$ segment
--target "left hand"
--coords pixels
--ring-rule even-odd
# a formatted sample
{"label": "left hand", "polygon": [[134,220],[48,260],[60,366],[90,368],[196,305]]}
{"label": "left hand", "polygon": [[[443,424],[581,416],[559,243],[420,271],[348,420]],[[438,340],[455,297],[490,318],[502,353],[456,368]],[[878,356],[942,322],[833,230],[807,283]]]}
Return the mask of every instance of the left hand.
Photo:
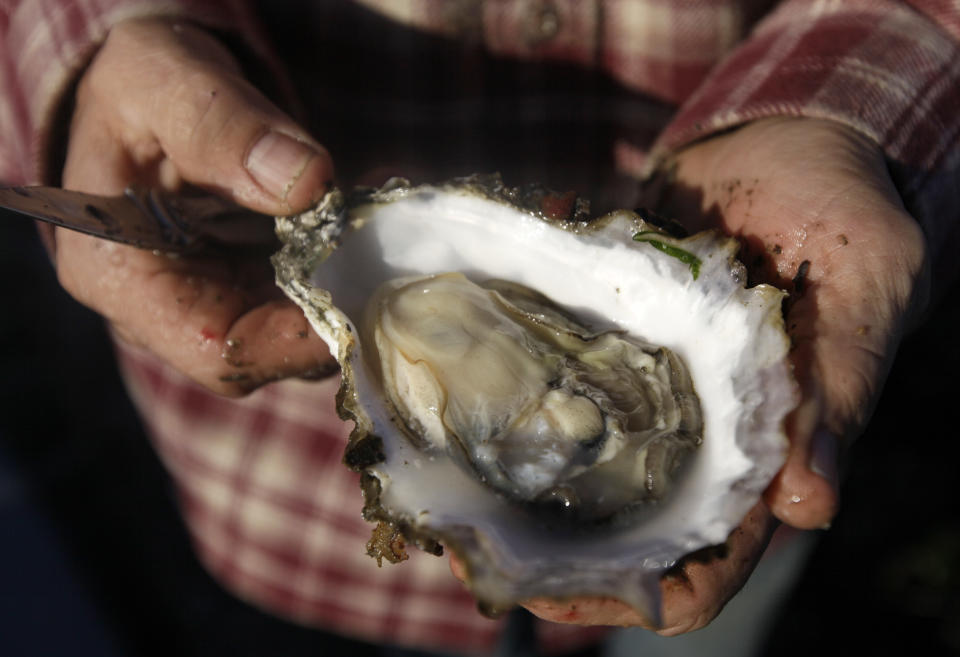
{"label": "left hand", "polygon": [[530,600],[524,605],[533,613],[548,620],[595,625],[639,625],[669,636],[704,627],[748,579],[778,520],[799,529],[823,528],[831,522],[838,504],[837,452],[861,433],[872,412],[902,336],[923,311],[929,284],[926,244],[917,222],[907,213],[890,178],[880,148],[842,124],[811,119],[779,118],[761,120],[689,147],[677,155],[666,187],[649,205],[695,231],[714,226],[741,239],[746,249],[740,254],[755,282],[769,282],[791,292],[785,324],[793,343],[791,358],[802,395],[799,406],[788,416],[785,428],[790,442],[787,461],[758,504],[728,539],[726,556],[705,562],[688,559],[661,580],[663,624],[657,628],[630,607],[616,600],[593,598],[562,601]]}

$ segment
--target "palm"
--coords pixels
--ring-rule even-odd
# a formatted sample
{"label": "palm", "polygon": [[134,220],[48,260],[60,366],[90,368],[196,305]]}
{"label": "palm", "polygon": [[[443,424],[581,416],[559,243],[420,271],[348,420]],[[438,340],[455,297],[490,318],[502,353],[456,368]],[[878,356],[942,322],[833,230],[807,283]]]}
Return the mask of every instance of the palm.
{"label": "palm", "polygon": [[756,282],[769,282],[791,291],[786,324],[794,345],[792,356],[804,397],[788,428],[792,442],[790,460],[766,497],[781,520],[800,527],[817,527],[829,521],[835,506],[835,491],[823,479],[809,475],[812,433],[820,430],[848,440],[859,433],[869,416],[909,317],[920,296],[924,257],[923,238],[913,219],[905,212],[877,148],[839,124],[803,119],[779,119],[754,123],[735,132],[692,147],[678,155],[672,185],[662,197],[662,210],[698,227],[712,225],[741,238],[745,246],[742,256]]}

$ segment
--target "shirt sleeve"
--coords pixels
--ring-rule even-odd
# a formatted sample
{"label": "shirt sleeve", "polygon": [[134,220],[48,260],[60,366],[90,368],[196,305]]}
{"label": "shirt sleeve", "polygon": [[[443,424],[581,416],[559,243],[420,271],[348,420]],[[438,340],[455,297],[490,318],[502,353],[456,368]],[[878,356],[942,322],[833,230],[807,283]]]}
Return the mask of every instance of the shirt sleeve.
{"label": "shirt sleeve", "polygon": [[671,152],[703,138],[756,119],[783,115],[827,119],[850,126],[879,144],[887,156],[891,173],[909,211],[919,220],[927,235],[934,263],[945,266],[941,254],[952,246],[960,247],[957,216],[960,205],[960,111],[960,10],[937,0],[907,3],[888,0],[846,0],[842,2],[787,0],[757,25],[752,35],[719,64],[688,99],[655,144],[650,161],[651,170]]}
{"label": "shirt sleeve", "polygon": [[254,53],[268,54],[266,42],[258,32],[254,15],[241,0],[13,0],[0,4],[0,127],[0,181],[9,184],[36,183],[51,179],[50,172],[44,171],[58,110],[79,73],[87,64],[113,24],[128,19],[154,17],[183,18],[223,32],[238,35]]}

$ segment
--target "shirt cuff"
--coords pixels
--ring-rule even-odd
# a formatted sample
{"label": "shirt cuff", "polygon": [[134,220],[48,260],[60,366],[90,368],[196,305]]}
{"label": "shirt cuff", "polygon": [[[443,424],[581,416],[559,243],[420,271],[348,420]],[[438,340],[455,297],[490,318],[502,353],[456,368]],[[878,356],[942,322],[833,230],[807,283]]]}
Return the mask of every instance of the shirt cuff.
{"label": "shirt cuff", "polygon": [[701,139],[756,119],[777,116],[810,117],[837,121],[867,136],[881,147],[889,160],[891,173],[907,207],[924,228],[935,253],[953,233],[960,204],[960,189],[954,180],[960,164],[960,45],[929,16],[894,1],[854,0],[833,3],[793,0],[785,3],[758,25],[752,36],[720,64],[686,102],[654,146],[647,169],[652,172],[672,152]]}

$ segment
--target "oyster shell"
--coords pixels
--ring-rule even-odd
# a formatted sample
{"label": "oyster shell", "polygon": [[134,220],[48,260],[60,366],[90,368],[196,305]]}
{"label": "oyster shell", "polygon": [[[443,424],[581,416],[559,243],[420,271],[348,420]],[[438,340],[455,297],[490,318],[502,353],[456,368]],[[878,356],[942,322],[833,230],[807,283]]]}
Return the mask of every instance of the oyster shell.
{"label": "oyster shell", "polygon": [[[279,285],[299,304],[342,367],[339,407],[344,417],[356,423],[344,461],[363,474],[366,518],[388,524],[424,549],[438,552],[439,541],[453,549],[468,568],[468,585],[484,607],[503,608],[532,596],[602,595],[621,599],[656,621],[659,610],[658,576],[686,553],[725,541],[784,461],[786,442],[781,423],[796,399],[780,307],[784,293],[766,285],[746,289],[744,267],[735,260],[736,241],[711,231],[678,240],[625,210],[590,220],[582,203],[538,188],[507,189],[497,177],[473,177],[440,185],[415,187],[396,180],[379,190],[362,190],[348,199],[334,190],[311,212],[278,220],[278,234],[285,244],[274,260]],[[536,351],[536,362],[486,379],[470,370],[463,339],[432,327],[395,328],[425,315],[419,299],[442,292],[457,303],[476,296],[477,302],[448,312],[448,324],[493,311],[483,304],[513,308],[524,334],[536,333],[556,347],[511,347],[519,338],[507,337],[502,353],[506,371]],[[633,408],[659,396],[662,403],[644,419],[612,420],[619,382],[633,373],[660,383],[625,385]],[[586,374],[568,341],[591,344],[585,360],[634,364],[612,377],[613,393],[583,387],[607,375]],[[531,370],[539,382],[529,400],[517,402],[516,384]],[[475,342],[483,349],[510,332],[495,321],[496,330]],[[432,331],[452,354],[438,356],[437,343],[424,347],[422,337]],[[617,343],[604,357],[591,354],[599,342]],[[484,390],[457,401],[460,388]],[[529,449],[530,435],[549,448]],[[493,356],[474,359],[485,367]]]}

